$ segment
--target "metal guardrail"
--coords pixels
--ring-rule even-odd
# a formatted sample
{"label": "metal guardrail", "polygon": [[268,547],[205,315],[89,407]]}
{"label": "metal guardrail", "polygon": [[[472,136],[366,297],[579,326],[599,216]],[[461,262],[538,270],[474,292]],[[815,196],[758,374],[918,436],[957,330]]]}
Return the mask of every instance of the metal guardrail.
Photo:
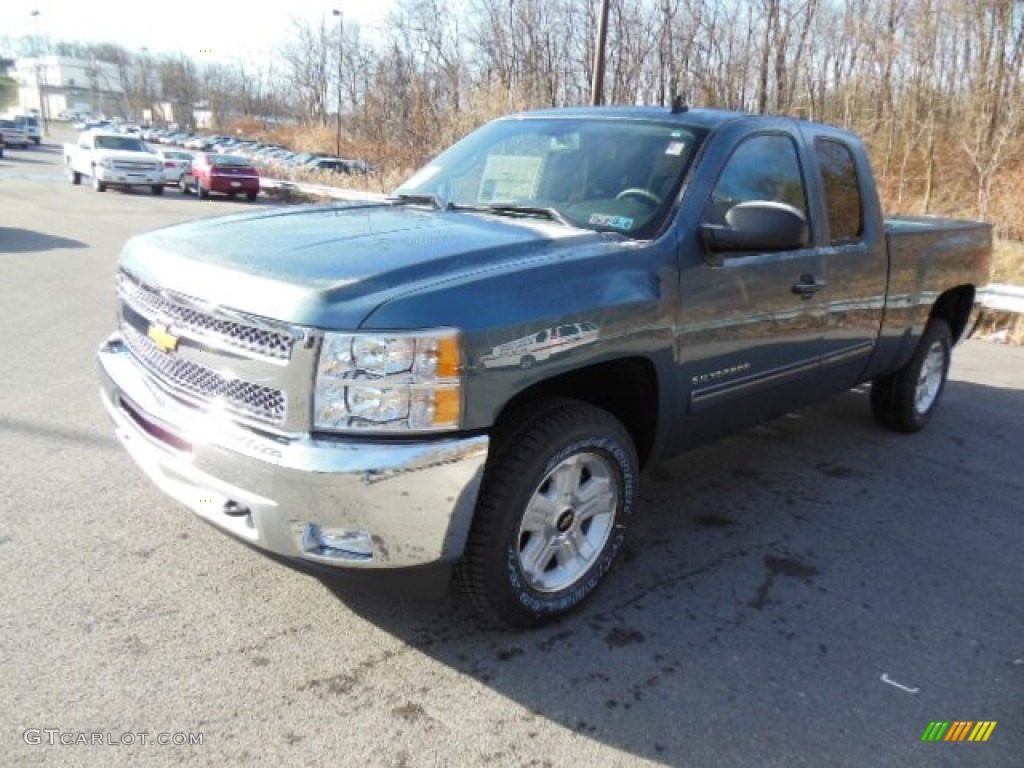
{"label": "metal guardrail", "polygon": [[981,303],[985,308],[1000,311],[1024,314],[1024,287],[1006,284],[991,284],[981,292]]}
{"label": "metal guardrail", "polygon": [[305,195],[345,201],[374,201],[386,199],[386,195],[377,193],[304,183],[300,183],[270,178],[261,177],[260,181],[262,190],[268,190],[280,192],[294,192]]}

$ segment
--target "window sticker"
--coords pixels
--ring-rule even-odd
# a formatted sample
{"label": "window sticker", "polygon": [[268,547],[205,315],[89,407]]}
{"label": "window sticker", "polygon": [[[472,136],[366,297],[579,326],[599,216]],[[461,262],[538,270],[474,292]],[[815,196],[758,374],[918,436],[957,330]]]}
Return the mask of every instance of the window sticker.
{"label": "window sticker", "polygon": [[614,216],[603,214],[593,213],[588,222],[593,225],[610,227],[622,230],[628,230],[633,228],[634,218],[619,216]]}
{"label": "window sticker", "polygon": [[666,155],[677,156],[681,156],[686,146],[686,143],[682,141],[672,141],[667,145],[665,152]]}
{"label": "window sticker", "polygon": [[535,156],[497,155],[490,155],[485,166],[478,196],[480,202],[527,200],[534,198],[537,184],[544,158]]}

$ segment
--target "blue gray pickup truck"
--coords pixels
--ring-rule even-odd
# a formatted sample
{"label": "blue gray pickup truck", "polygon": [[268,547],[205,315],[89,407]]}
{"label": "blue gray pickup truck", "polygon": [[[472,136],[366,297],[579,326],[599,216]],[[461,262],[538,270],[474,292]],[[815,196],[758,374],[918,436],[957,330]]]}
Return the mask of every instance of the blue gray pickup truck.
{"label": "blue gray pickup truck", "polygon": [[120,328],[99,350],[103,401],[127,450],[155,484],[211,524],[263,552],[315,570],[447,568],[483,613],[512,626],[533,626],[575,609],[601,583],[619,554],[636,507],[641,468],[683,450],[870,381],[873,416],[885,427],[913,433],[933,418],[946,380],[952,348],[968,332],[977,295],[991,271],[991,229],[983,223],[916,217],[884,218],[864,145],[851,133],[800,120],[697,109],[607,108],[538,111],[490,122],[443,153],[382,202],[278,208],[192,222],[135,237],[124,248],[117,276]]}

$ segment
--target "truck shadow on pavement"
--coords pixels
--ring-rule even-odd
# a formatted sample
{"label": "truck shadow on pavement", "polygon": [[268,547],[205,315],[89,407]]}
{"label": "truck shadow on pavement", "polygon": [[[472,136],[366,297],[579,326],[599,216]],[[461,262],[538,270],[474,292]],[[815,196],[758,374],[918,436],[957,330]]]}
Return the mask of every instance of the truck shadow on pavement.
{"label": "truck shadow on pavement", "polygon": [[34,252],[63,249],[84,249],[90,247],[86,243],[76,240],[46,234],[32,230],[0,227],[0,253],[19,253]]}
{"label": "truck shadow on pavement", "polygon": [[[1024,632],[1024,617],[1019,610],[1024,522],[1019,512],[1024,490],[1024,392],[950,381],[942,408],[925,433],[908,436],[885,432],[870,419],[866,387],[650,468],[643,474],[640,503],[625,556],[587,606],[562,622],[528,633],[485,627],[459,598],[421,603],[340,582],[323,582],[347,607],[425,656],[480,682],[523,708],[508,723],[493,723],[514,741],[551,724],[638,757],[673,765],[876,765],[880,743],[895,765],[922,764],[920,734],[938,711],[992,717],[1019,709],[1019,674],[1009,669]],[[1009,764],[1024,748],[1022,734],[1006,732],[1000,745],[986,744],[988,764]],[[412,691],[400,715],[418,711],[426,719],[436,705],[428,690]],[[527,754],[543,748],[527,741]],[[370,681],[359,696],[374,693]]]}

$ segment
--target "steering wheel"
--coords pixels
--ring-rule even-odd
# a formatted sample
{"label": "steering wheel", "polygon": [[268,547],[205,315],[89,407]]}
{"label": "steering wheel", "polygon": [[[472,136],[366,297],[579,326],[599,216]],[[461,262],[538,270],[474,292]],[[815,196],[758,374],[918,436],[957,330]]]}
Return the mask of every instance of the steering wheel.
{"label": "steering wheel", "polygon": [[643,188],[628,188],[618,193],[615,199],[619,200],[631,197],[638,198],[655,206],[660,206],[662,203],[662,199],[648,190]]}

